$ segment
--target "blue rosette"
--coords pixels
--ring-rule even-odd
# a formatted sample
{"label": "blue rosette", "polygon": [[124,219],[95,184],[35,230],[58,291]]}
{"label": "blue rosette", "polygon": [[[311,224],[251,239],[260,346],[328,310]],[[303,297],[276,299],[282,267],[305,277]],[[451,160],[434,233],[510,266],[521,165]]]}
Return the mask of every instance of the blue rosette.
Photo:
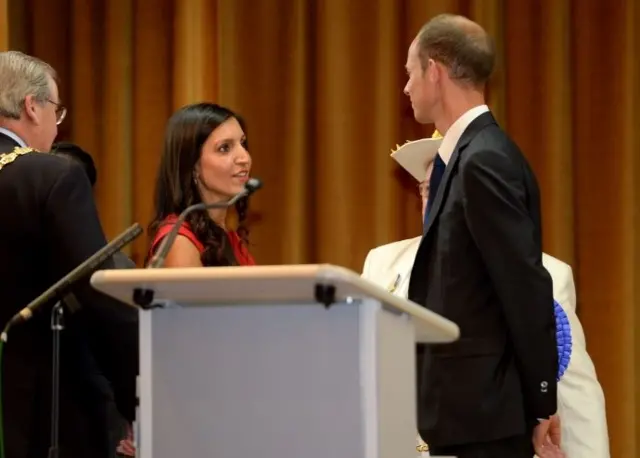
{"label": "blue rosette", "polygon": [[571,360],[572,348],[572,339],[570,323],[567,315],[559,303],[554,300],[554,309],[556,325],[556,334],[558,354],[558,360],[559,362],[557,380],[559,381],[564,374]]}

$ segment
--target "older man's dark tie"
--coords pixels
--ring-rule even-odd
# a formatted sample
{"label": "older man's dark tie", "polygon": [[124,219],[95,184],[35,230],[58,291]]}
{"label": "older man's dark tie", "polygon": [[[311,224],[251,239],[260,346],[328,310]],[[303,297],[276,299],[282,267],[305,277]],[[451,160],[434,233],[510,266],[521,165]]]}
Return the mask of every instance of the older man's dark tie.
{"label": "older man's dark tie", "polygon": [[425,229],[426,228],[431,208],[435,199],[439,185],[445,172],[446,166],[439,153],[435,157],[432,172],[429,181],[429,193],[426,208],[423,224]]}

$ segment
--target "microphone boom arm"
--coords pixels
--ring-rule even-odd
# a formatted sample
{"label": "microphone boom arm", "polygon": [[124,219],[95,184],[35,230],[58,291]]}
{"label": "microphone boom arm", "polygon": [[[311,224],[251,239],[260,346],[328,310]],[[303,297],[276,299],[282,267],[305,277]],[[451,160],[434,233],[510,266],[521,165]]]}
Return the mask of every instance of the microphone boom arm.
{"label": "microphone boom arm", "polygon": [[244,189],[227,201],[208,204],[202,203],[195,204],[188,207],[180,214],[177,220],[173,225],[171,230],[160,244],[155,254],[149,263],[148,268],[159,268],[163,266],[166,257],[177,237],[179,229],[181,228],[188,215],[195,211],[199,211],[211,209],[219,209],[228,208],[232,206],[241,199],[248,196],[261,187],[261,181],[255,178],[251,178],[246,184]]}
{"label": "microphone boom arm", "polygon": [[[155,255],[153,255],[148,265],[149,269],[161,268],[180,230],[188,215],[195,211],[199,211],[217,208],[228,208],[232,206],[241,199],[250,195],[254,192],[262,187],[262,181],[256,178],[250,178],[246,184],[244,189],[227,201],[208,204],[202,203],[195,204],[188,207],[181,213],[168,234],[164,238],[157,250]],[[134,289],[132,298],[134,303],[145,310],[154,308],[154,290],[147,288],[141,287]]]}
{"label": "microphone boom arm", "polygon": [[135,223],[122,233],[66,275],[13,316],[11,320],[7,323],[3,331],[0,335],[0,340],[7,342],[8,332],[15,324],[29,320],[38,309],[53,299],[62,300],[74,284],[91,273],[105,261],[112,256],[123,247],[140,235],[143,231],[139,223]]}

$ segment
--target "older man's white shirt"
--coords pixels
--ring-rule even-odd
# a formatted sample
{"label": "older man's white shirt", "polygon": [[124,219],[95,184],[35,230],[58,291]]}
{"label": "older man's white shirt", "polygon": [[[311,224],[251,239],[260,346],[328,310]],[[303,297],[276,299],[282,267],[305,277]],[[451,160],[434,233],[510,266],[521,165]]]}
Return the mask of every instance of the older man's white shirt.
{"label": "older man's white shirt", "polygon": [[[552,277],[554,298],[560,304],[567,316],[571,327],[572,350],[569,364],[558,385],[558,411],[562,424],[562,446],[567,458],[610,458],[603,391],[598,381],[594,366],[587,352],[584,332],[576,314],[576,296],[571,267],[555,258],[543,253],[543,264]],[[365,261],[362,276],[399,296],[406,298],[408,294],[409,278],[419,245],[421,236],[377,247],[370,251]],[[428,452],[421,455],[428,457]]]}

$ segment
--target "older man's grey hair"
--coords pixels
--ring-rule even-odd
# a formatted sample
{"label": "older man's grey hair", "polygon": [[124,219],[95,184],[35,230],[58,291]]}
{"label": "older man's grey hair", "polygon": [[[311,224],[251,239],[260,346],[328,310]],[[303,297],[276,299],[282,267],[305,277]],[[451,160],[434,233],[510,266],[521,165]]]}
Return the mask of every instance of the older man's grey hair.
{"label": "older man's grey hair", "polygon": [[488,80],[493,72],[495,61],[495,46],[493,41],[481,26],[463,16],[447,14],[442,14],[435,17],[422,27],[417,38],[419,55],[422,69],[426,69],[428,60],[432,59],[442,63],[448,68],[450,78],[478,86],[484,85]]}
{"label": "older man's grey hair", "polygon": [[39,103],[46,103],[51,97],[49,83],[50,79],[56,80],[56,72],[50,65],[39,59],[17,51],[0,52],[0,117],[15,119],[20,119],[26,97],[30,95]]}

